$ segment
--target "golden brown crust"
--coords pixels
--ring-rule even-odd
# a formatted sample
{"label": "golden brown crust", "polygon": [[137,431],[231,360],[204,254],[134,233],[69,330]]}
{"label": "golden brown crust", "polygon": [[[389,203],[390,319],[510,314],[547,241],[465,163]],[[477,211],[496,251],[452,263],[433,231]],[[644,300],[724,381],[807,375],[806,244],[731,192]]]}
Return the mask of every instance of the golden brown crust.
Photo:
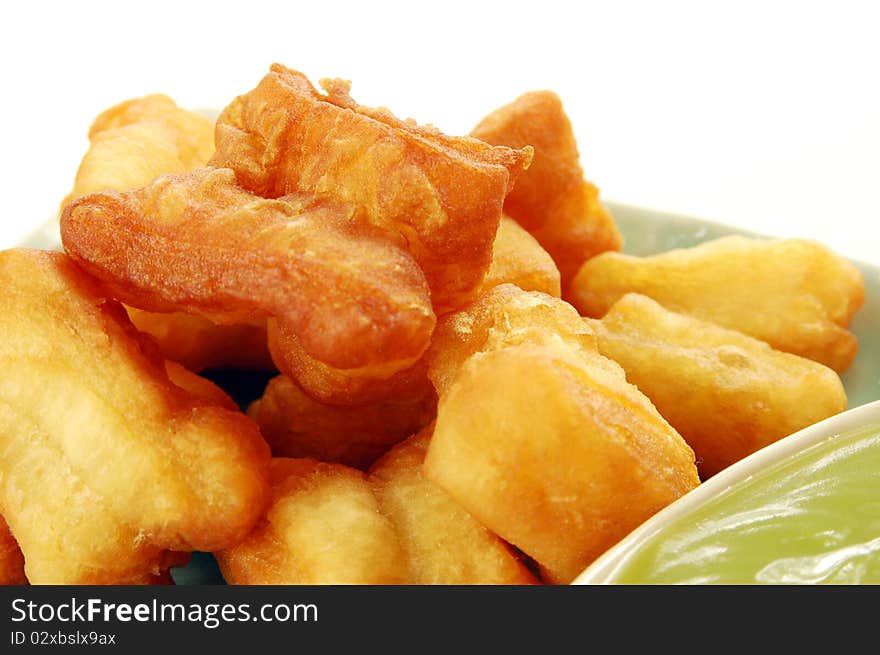
{"label": "golden brown crust", "polygon": [[225,391],[211,381],[191,371],[180,364],[170,360],[165,360],[165,370],[169,380],[177,386],[196,397],[210,404],[219,406],[232,411],[239,411],[239,406]]}
{"label": "golden brown crust", "polygon": [[214,122],[203,115],[179,108],[170,97],[160,94],[124,101],[102,112],[94,121],[89,132],[90,148],[79,165],[73,189],[61,206],[78,197],[98,191],[111,190],[124,191],[145,185],[159,175],[187,172],[206,163],[213,153]]}
{"label": "golden brown crust", "polygon": [[435,320],[424,276],[406,252],[365,230],[355,232],[348,223],[349,208],[297,198],[266,201],[236,187],[232,170],[205,168],[186,175],[161,177],[145,188],[126,193],[98,193],[78,200],[65,207],[61,223],[63,245],[81,267],[105,282],[120,300],[149,311],[185,311],[201,314],[221,324],[254,323],[273,317],[293,334],[307,354],[330,366],[345,369],[374,367],[382,376],[411,365],[427,347]]}
{"label": "golden brown crust", "polygon": [[423,467],[426,477],[443,488],[483,525],[533,558],[540,565],[545,582],[568,583],[589,563],[644,520],[700,483],[692,450],[638,389],[627,382],[622,368],[597,352],[595,337],[573,308],[557,298],[504,285],[495,288],[469,307],[440,321],[430,352],[430,373],[439,393],[437,422]]}
{"label": "golden brown crust", "polygon": [[150,583],[163,574],[170,561],[168,551],[210,550],[235,543],[249,532],[268,502],[268,448],[252,421],[239,412],[226,410],[184,391],[169,379],[158,349],[131,325],[121,305],[106,298],[106,291],[63,254],[13,249],[0,254],[0,278],[4,291],[0,323],[0,356],[6,370],[17,372],[0,383],[0,439],[4,455],[0,462],[0,509],[25,554],[27,574],[32,583],[85,584]]}
{"label": "golden brown crust", "polygon": [[175,361],[195,372],[212,369],[272,370],[276,368],[269,352],[265,321],[258,325],[219,325],[202,316],[180,312],[172,313],[159,313],[149,312],[132,307],[126,307],[130,319],[137,329],[151,336],[157,343],[161,352],[167,359]]}
{"label": "golden brown crust", "polygon": [[292,380],[284,375],[270,380],[262,397],[249,406],[248,415],[257,422],[275,457],[308,457],[327,462],[337,462],[360,469],[366,468],[393,445],[408,437],[433,420],[436,413],[436,394],[427,382],[422,393],[393,396],[380,402],[351,406],[336,406],[323,404],[311,398]]}
{"label": "golden brown crust", "polygon": [[424,270],[437,314],[459,307],[477,293],[487,270],[504,199],[515,177],[528,166],[532,152],[493,146],[469,137],[449,137],[432,128],[397,119],[386,110],[359,106],[348,96],[348,84],[337,80],[325,83],[328,94],[319,93],[303,74],[275,64],[254,90],[235,99],[219,116],[215,138],[217,150],[210,164],[235,170],[239,184],[257,194],[272,198],[292,193],[326,196],[357,206],[359,213],[353,218],[379,228],[410,252]]}
{"label": "golden brown crust", "polygon": [[225,579],[229,584],[263,584],[274,585],[317,584],[404,584],[408,577],[407,565],[396,534],[388,519],[382,514],[363,473],[339,464],[322,463],[309,459],[274,458],[271,464],[273,501],[264,519],[246,539],[234,547],[214,553]]}
{"label": "golden brown crust", "polygon": [[551,91],[535,91],[524,94],[511,103],[492,112],[472,131],[473,135],[489,143],[517,148],[530,144],[535,150],[531,166],[519,179],[504,204],[504,211],[532,234],[553,258],[560,272],[564,291],[584,261],[602,252],[621,249],[622,238],[610,213],[600,204],[597,187],[585,180],[572,127],[558,96]]}
{"label": "golden brown crust", "polygon": [[462,365],[474,354],[527,342],[564,339],[570,348],[593,353],[596,349],[595,336],[573,307],[559,299],[540,292],[527,292],[511,284],[501,284],[483,293],[475,302],[459,311],[442,317],[438,323],[427,357],[428,363],[428,375],[441,396],[452,383]]}
{"label": "golden brown crust", "polygon": [[700,472],[704,479],[764,446],[846,409],[847,397],[840,379],[834,371],[817,362],[773,349],[767,344],[743,334],[685,315],[671,312],[646,296],[627,294],[614,304],[601,320],[588,320],[596,335],[600,352],[621,364],[629,380],[643,392],[695,451]]}
{"label": "golden brown crust", "polygon": [[394,447],[370,469],[369,477],[381,509],[392,520],[405,551],[413,584],[478,585],[498,584],[526,585],[538,582],[507,544],[479,523],[459,505],[441,488],[423,477],[421,469],[434,426],[428,426],[419,433]]}
{"label": "golden brown crust", "polygon": [[511,218],[503,216],[495,239],[491,264],[480,293],[500,284],[511,283],[526,291],[539,291],[557,297],[561,296],[561,284],[559,270],[548,252],[542,248],[536,239]]}
{"label": "golden brown crust", "polygon": [[[168,96],[157,94],[122,102],[104,111],[95,120],[89,132],[91,144],[79,167],[74,188],[62,205],[74,199],[93,192],[106,190],[127,191],[144,186],[160,175],[188,172],[206,164],[214,150],[213,140],[214,122],[203,115],[179,108]],[[202,317],[180,313],[153,313],[128,307],[131,320],[138,328],[154,337],[166,358],[179,362],[195,371],[219,367],[271,369],[273,365],[266,344],[265,326],[240,326],[216,325]]]}
{"label": "golden brown crust", "polygon": [[840,373],[847,369],[857,353],[857,340],[846,328],[864,301],[864,283],[857,268],[819,244],[801,239],[776,240],[729,236],[690,248],[674,250],[643,258],[608,252],[585,263],[571,285],[571,301],[583,315],[599,318],[624,294],[634,292],[652,298],[671,311],[683,313],[739,331],[766,342],[777,349],[821,362]]}

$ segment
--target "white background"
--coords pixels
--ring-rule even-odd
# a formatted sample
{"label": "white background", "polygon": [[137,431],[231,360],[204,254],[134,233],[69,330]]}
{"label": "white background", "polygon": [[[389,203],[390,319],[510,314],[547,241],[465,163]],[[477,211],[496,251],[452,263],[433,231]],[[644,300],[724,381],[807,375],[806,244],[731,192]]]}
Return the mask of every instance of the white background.
{"label": "white background", "polygon": [[5,7],[0,36],[4,89],[2,99],[3,184],[0,247],[10,247],[53,214],[72,182],[93,116],[120,100],[161,90],[187,108],[221,108],[233,97],[252,88],[274,60],[300,70],[314,79],[337,76],[353,80],[353,96],[364,104],[381,105],[454,134],[464,134],[486,113],[527,90],[546,87],[559,93],[573,121],[587,175],[609,200],[692,214],[775,235],[812,237],[851,257],[880,263],[877,235],[880,214],[880,23],[870,2],[780,3],[514,2],[298,3],[232,2],[9,3]]}

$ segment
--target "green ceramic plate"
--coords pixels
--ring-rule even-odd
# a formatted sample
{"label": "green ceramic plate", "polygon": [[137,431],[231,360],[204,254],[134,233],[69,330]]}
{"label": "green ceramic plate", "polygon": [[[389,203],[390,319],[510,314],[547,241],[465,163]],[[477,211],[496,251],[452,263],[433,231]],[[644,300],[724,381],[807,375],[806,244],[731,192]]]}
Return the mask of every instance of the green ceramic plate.
{"label": "green ceramic plate", "polygon": [[[608,206],[625,238],[624,252],[636,255],[649,255],[676,248],[687,247],[729,234],[755,234],[737,228],[695,218],[609,202]],[[866,289],[866,303],[856,316],[851,328],[858,338],[860,349],[855,362],[843,377],[851,408],[880,399],[880,267],[859,262],[854,262],[864,276]],[[196,552],[188,565],[171,571],[177,584],[223,584],[222,580],[212,556]],[[265,376],[243,375],[217,372],[209,376],[225,388],[244,406],[253,398],[259,397],[266,382]],[[57,220],[51,220],[21,245],[55,250],[60,247]]]}

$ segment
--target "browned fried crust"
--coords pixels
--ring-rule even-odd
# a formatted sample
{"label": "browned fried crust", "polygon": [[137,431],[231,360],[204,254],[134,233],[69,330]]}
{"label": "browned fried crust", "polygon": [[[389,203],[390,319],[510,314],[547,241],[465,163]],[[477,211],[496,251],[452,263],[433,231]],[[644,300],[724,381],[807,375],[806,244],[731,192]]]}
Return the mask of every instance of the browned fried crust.
{"label": "browned fried crust", "polygon": [[532,150],[495,147],[473,138],[445,136],[434,128],[395,118],[388,110],[359,106],[348,94],[348,84],[339,80],[325,81],[326,96],[317,91],[303,74],[275,64],[254,90],[235,99],[219,116],[215,133],[216,152],[210,164],[234,169],[240,184],[258,195],[275,198],[292,193],[315,194],[348,202],[361,210],[356,219],[382,229],[410,252],[424,270],[438,314],[461,305],[477,292],[489,265],[503,201],[517,175],[529,165]]}
{"label": "browned fried crust", "polygon": [[427,347],[435,320],[424,276],[408,254],[366,228],[355,231],[349,222],[350,207],[293,197],[271,201],[257,197],[237,187],[231,170],[204,168],[185,175],[163,176],[145,188],[127,193],[108,192],[89,195],[66,206],[61,219],[62,238],[66,251],[87,271],[106,282],[120,300],[149,311],[184,311],[200,313],[219,323],[256,323],[270,316],[290,331],[308,355],[338,369],[374,368],[383,376],[411,365]]}

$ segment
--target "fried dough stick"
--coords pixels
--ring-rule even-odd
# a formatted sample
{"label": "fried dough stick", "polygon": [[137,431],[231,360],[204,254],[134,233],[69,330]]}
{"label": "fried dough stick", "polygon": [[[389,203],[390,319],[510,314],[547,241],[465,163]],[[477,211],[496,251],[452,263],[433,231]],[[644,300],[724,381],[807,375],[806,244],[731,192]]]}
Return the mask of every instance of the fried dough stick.
{"label": "fried dough stick", "polygon": [[539,291],[557,297],[561,295],[560,273],[552,258],[530,234],[511,218],[503,216],[495,239],[491,264],[480,293],[500,284],[511,283],[527,291]]}
{"label": "fried dough stick", "polygon": [[359,106],[348,94],[349,84],[340,80],[322,81],[327,94],[320,94],[303,74],[275,63],[254,90],[236,98],[218,117],[215,139],[216,149],[210,165],[235,169],[239,184],[257,195],[274,198],[293,193],[331,197],[358,207],[357,221],[380,228],[400,246],[407,248],[424,271],[438,315],[462,305],[476,296],[488,268],[503,202],[518,174],[529,165],[531,149],[514,150],[504,147],[494,147],[471,137],[449,137],[432,128],[395,118],[388,110]]}
{"label": "fried dough stick", "polygon": [[[292,363],[286,368],[306,393],[317,401],[331,405],[380,405],[387,402],[422,403],[435,396],[434,390],[427,378],[427,361],[420,361],[411,368],[383,380],[358,375],[356,371],[340,371],[309,357],[292,334],[275,324],[269,331],[270,349],[278,360]],[[503,283],[512,283],[525,290],[541,291],[558,297],[560,293],[559,273],[553,261],[532,236],[510,218],[502,217],[494,243],[491,264],[482,286],[482,292]]]}
{"label": "fried dough stick", "polygon": [[682,314],[671,312],[646,296],[627,294],[615,303],[601,320],[586,319],[597,336],[600,353],[618,362],[626,372],[627,378],[645,394],[695,451],[703,480],[764,446],[846,409],[848,401],[841,380],[833,370],[815,361],[773,349],[768,344],[738,332]]}
{"label": "fried dough stick", "polygon": [[130,324],[121,305],[107,298],[106,291],[63,254],[13,249],[0,254],[0,282],[4,290],[0,312],[0,359],[5,374],[0,383],[0,510],[25,555],[27,576],[32,584],[136,584],[168,580],[168,567],[182,563],[189,551],[222,549],[240,541],[252,528],[268,504],[268,449],[254,423],[241,414],[204,401],[204,392],[191,393],[172,383],[156,347]]}
{"label": "fried dough stick", "polygon": [[111,190],[123,191],[143,186],[160,175],[186,172],[205,165],[214,151],[214,121],[203,115],[180,108],[167,95],[156,94],[124,101],[102,112],[94,121],[89,130],[90,147],[79,165],[73,189],[64,202],[98,191]]}
{"label": "fried dough stick", "polygon": [[488,115],[472,130],[472,135],[489,143],[517,148],[532,144],[535,150],[531,166],[519,179],[504,204],[504,211],[533,235],[552,257],[560,271],[564,293],[582,263],[601,252],[621,250],[622,238],[611,215],[600,202],[598,189],[584,178],[572,126],[557,95],[549,91],[533,91],[525,94]]}
{"label": "fried dough stick", "polygon": [[370,468],[369,477],[381,509],[392,520],[409,563],[410,579],[413,584],[478,585],[501,584],[524,585],[538,582],[507,544],[483,526],[457,503],[441,488],[424,477],[421,469],[434,426],[428,427],[395,447]]}
{"label": "fried dough stick", "polygon": [[[214,151],[214,121],[201,114],[180,108],[168,96],[157,94],[122,102],[102,112],[94,121],[89,132],[90,147],[80,164],[73,189],[63,204],[87,194],[104,190],[126,191],[144,186],[160,175],[188,172],[205,165]],[[152,335],[166,357],[196,371],[212,368],[251,368],[271,370],[274,366],[268,352],[265,325],[218,326],[204,317],[182,313],[152,313],[128,307],[129,317],[138,329]]]}
{"label": "fried dough stick", "polygon": [[408,566],[397,535],[389,519],[381,511],[363,472],[337,464],[323,463],[310,459],[274,458],[271,463],[272,503],[266,515],[252,533],[241,543],[215,554],[224,578],[229,584],[268,585],[325,584],[405,584],[408,579]]}
{"label": "fried dough stick", "polygon": [[[286,376],[279,376],[269,383],[262,398],[251,405],[248,414],[258,422],[276,457],[312,457],[321,461],[339,462],[358,468],[367,466],[392,445],[420,430],[436,417],[436,393],[427,376],[427,359],[424,355],[414,367],[381,381],[359,379],[339,374],[316,362],[307,360],[301,355],[295,360],[302,364],[294,374],[299,383]],[[512,219],[503,216],[494,245],[492,263],[484,283],[484,290],[508,282],[524,289],[543,291],[556,296],[560,294],[558,270],[550,257],[531,236]],[[288,339],[284,341],[289,347],[293,340]]]}
{"label": "fried dough stick", "polygon": [[[199,313],[219,323],[254,323],[267,318],[289,332],[309,356],[338,369],[352,369],[384,378],[413,364],[427,347],[435,322],[425,278],[407,253],[367,230],[353,231],[348,208],[291,196],[274,201],[256,197],[236,186],[232,170],[204,168],[185,175],[161,177],[148,186],[132,192],[92,194],[67,205],[61,219],[62,240],[68,253],[87,271],[106,283],[119,300],[149,311],[183,311]],[[296,368],[288,361],[279,361],[282,372]]]}
{"label": "fried dough stick", "polygon": [[692,450],[638,389],[627,382],[620,366],[598,353],[594,335],[570,305],[550,296],[501,285],[480,297],[472,306],[441,318],[429,354],[429,374],[439,393],[438,416],[423,468],[426,477],[443,488],[480,523],[539,562],[545,582],[568,583],[589,563],[647,518],[700,483]]}
{"label": "fried dough stick", "polygon": [[276,457],[308,457],[327,462],[337,462],[364,470],[393,445],[410,436],[432,421],[436,413],[436,394],[428,382],[425,392],[412,394],[402,393],[379,402],[350,406],[336,406],[323,404],[311,398],[288,376],[278,376],[269,382],[262,397],[249,406],[248,415],[255,420]]}
{"label": "fried dough stick", "polygon": [[818,243],[800,239],[776,240],[730,236],[703,243],[695,247],[672,250],[648,257],[638,257],[616,253],[605,253],[585,263],[571,285],[571,302],[586,316],[600,318],[624,293],[633,292],[650,297],[671,311],[683,313],[739,331],[766,342],[775,348],[820,362],[840,373],[847,369],[857,353],[858,345],[855,336],[847,329],[855,313],[865,301],[864,282],[857,268]]}

